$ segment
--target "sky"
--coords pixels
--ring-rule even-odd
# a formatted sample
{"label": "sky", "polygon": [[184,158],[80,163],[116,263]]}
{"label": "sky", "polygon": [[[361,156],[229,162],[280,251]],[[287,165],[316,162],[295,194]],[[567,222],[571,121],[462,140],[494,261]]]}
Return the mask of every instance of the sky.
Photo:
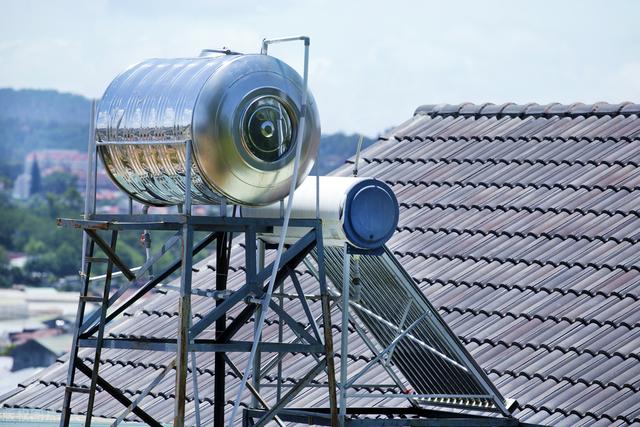
{"label": "sky", "polygon": [[[197,56],[201,49],[226,47],[245,53],[258,53],[261,39],[303,34],[311,37],[310,64],[310,87],[318,103],[323,132],[362,133],[371,137],[410,118],[417,107],[423,104],[505,102],[640,102],[640,1],[545,0],[529,1],[435,1],[371,0],[367,1],[271,0],[267,1],[69,0],[1,0],[0,5],[0,87],[54,89],[98,98],[114,76],[130,65],[151,57]],[[272,47],[269,51],[301,71],[303,50],[300,43]]]}

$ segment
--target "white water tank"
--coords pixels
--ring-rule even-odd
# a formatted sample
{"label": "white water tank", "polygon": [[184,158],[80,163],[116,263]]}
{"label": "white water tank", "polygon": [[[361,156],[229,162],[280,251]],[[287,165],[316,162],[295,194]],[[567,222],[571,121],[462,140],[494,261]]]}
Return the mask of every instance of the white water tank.
{"label": "white water tank", "polygon": [[[323,241],[326,246],[341,246],[346,242],[355,247],[362,249],[375,249],[384,245],[395,232],[399,217],[399,207],[397,199],[391,188],[384,182],[371,178],[320,176],[320,192],[319,215],[322,221]],[[295,191],[291,214],[291,218],[303,219],[308,218],[316,218],[316,177],[310,177]],[[277,218],[281,216],[281,205],[280,202],[261,207],[243,207],[241,212],[243,217],[266,218]],[[288,227],[286,242],[292,243],[305,234],[308,230],[296,227]],[[276,226],[272,231],[259,235],[262,239],[270,243],[277,243],[281,229]],[[284,198],[285,207],[288,199]]]}

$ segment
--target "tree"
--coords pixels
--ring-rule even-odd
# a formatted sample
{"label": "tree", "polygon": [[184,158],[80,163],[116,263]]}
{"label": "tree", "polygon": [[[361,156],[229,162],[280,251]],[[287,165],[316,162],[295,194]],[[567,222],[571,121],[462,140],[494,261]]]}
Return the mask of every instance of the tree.
{"label": "tree", "polygon": [[11,286],[13,281],[9,264],[9,260],[5,249],[0,245],[0,288],[6,288]]}
{"label": "tree", "polygon": [[30,174],[31,174],[30,189],[29,194],[31,196],[37,194],[41,192],[41,176],[36,156],[32,162]]}
{"label": "tree", "polygon": [[77,184],[77,178],[75,175],[60,171],[56,171],[42,178],[42,190],[45,192],[49,192],[57,194],[62,194],[71,188],[75,189]]}

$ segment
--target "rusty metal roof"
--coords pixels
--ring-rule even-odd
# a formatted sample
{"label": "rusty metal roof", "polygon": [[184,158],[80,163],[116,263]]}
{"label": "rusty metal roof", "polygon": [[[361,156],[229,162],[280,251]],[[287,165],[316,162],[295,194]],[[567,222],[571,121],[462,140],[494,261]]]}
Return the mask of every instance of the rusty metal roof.
{"label": "rusty metal roof", "polygon": [[[525,422],[564,426],[640,425],[640,250],[639,240],[640,210],[640,104],[435,105],[419,107],[413,117],[391,130],[362,153],[360,175],[377,177],[392,185],[401,204],[400,227],[388,246],[505,397],[517,399],[516,416]],[[101,372],[133,397],[171,359],[169,354],[138,351],[104,350]],[[177,314],[175,294],[159,294],[130,312],[109,331],[115,337],[175,335]],[[25,382],[3,404],[10,407],[60,409],[66,367],[61,360],[36,378]],[[173,409],[173,376],[169,376],[141,405],[153,415],[170,421]],[[203,415],[207,423],[212,402],[212,354],[198,357]],[[351,336],[350,369],[357,370],[374,356],[354,332]],[[306,355],[292,355],[285,365],[285,382],[295,383],[299,368],[309,362]],[[118,403],[99,392],[96,403],[95,415],[112,416],[121,410]],[[213,273],[205,260],[194,274],[194,287],[211,288]],[[241,246],[236,246],[230,288],[239,286],[243,280]],[[300,397],[304,404],[325,404],[325,390],[315,389]],[[208,297],[194,297],[194,312],[203,313],[212,302]],[[370,374],[369,384],[387,376],[381,369]],[[341,175],[351,174],[352,160],[334,173]],[[277,334],[277,326],[271,318],[264,334]],[[298,271],[302,284],[313,281],[308,271]],[[230,388],[238,385],[234,373],[228,372]],[[406,405],[406,401],[387,399],[386,405]],[[335,312],[334,329],[339,330],[339,314]],[[242,330],[251,340],[251,326]]]}

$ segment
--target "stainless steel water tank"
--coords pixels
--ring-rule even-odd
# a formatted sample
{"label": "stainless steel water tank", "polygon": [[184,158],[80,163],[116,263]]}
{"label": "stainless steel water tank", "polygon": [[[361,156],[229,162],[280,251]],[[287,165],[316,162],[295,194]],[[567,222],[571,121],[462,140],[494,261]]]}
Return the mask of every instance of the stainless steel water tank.
{"label": "stainless steel water tank", "polygon": [[[192,140],[193,153],[191,189],[193,202],[203,204],[217,203],[223,197],[234,203],[251,206],[270,204],[287,196],[293,173],[295,150],[302,110],[303,82],[298,73],[285,63],[271,56],[230,54],[211,57],[168,59],[150,59],[130,68],[115,78],[106,90],[97,107],[96,134],[99,152],[108,173],[116,184],[136,200],[150,205],[172,205],[184,203],[185,189],[185,141]],[[302,145],[300,169],[297,178],[297,186],[307,176],[314,163],[320,139],[320,125],[315,101],[309,92],[307,99],[306,123],[301,140]]]}

